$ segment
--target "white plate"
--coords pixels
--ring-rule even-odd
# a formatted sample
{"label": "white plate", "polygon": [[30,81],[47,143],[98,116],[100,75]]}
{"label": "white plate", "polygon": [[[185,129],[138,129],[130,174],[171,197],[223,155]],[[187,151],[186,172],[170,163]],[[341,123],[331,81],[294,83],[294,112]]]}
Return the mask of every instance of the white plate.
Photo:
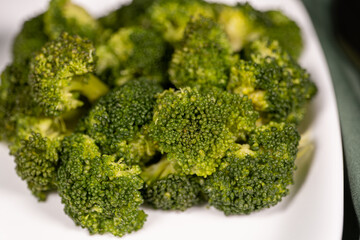
{"label": "white plate", "polygon": [[[301,58],[300,62],[311,74],[319,89],[318,94],[310,107],[310,112],[307,117],[306,125],[312,130],[312,134],[316,147],[314,158],[307,162],[297,163],[298,167],[295,178],[295,185],[291,187],[290,195],[276,206],[250,215],[226,217],[220,212],[212,208],[196,207],[183,212],[170,212],[147,210],[148,219],[143,228],[137,232],[128,235],[122,239],[208,239],[272,239],[281,240],[340,239],[342,231],[343,209],[343,169],[342,152],[339,123],[334,93],[328,68],[320,45],[310,20],[301,2],[293,0],[253,0],[254,5],[262,9],[279,8],[298,22],[302,29],[305,41],[305,50]],[[38,203],[28,190],[25,183],[18,178],[15,172],[13,158],[9,156],[6,146],[0,144],[0,239],[58,240],[69,239],[119,239],[110,235],[101,235],[90,236],[87,231],[75,226],[71,219],[64,214],[60,199],[56,194],[50,196],[46,203]],[[0,2],[0,70],[10,61],[10,48],[11,40],[20,27],[23,20],[46,8],[48,2],[44,0],[15,0]],[[75,1],[83,5],[92,13],[98,15],[119,5],[119,1],[112,0],[92,1],[81,0]],[[225,1],[231,4],[235,1]]]}

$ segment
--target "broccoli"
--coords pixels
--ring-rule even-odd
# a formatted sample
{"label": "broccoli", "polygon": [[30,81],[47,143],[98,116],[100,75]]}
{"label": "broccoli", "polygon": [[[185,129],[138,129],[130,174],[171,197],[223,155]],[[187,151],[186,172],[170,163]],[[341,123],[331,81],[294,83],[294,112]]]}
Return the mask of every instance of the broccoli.
{"label": "broccoli", "polygon": [[114,32],[121,28],[127,27],[140,26],[148,26],[149,22],[146,17],[146,11],[152,4],[156,0],[133,0],[130,4],[126,4],[104,16],[98,19],[101,25],[105,28],[110,29]]}
{"label": "broccoli", "polygon": [[15,156],[16,170],[17,174],[24,180],[27,182],[28,187],[34,195],[41,201],[45,201],[49,192],[56,190],[56,173],[59,161],[58,151],[60,150],[60,144],[62,139],[66,133],[66,129],[64,123],[61,119],[53,119],[23,116],[17,118],[16,127],[16,138],[10,146],[11,154]]}
{"label": "broccoli", "polygon": [[13,62],[5,68],[0,77],[1,78],[0,91],[0,138],[10,142],[14,139],[17,116],[24,114],[34,116],[39,114],[40,110],[36,105],[29,94],[31,91],[28,80],[29,68],[29,63],[34,53],[39,50],[46,43],[47,38],[42,29],[43,27],[43,13],[30,19],[24,23],[21,30],[17,35],[14,40],[12,48]]}
{"label": "broccoli", "polygon": [[218,4],[211,4],[216,13],[216,17],[217,21],[224,29],[230,41],[231,45],[233,51],[238,51],[242,49],[244,45],[256,39],[264,33],[262,13],[253,8],[249,3],[242,4],[238,4],[234,7],[223,4]]}
{"label": "broccoli", "polygon": [[303,43],[301,33],[301,31],[299,27],[296,23],[281,12],[272,10],[273,11],[268,11],[264,12],[264,18],[266,19],[265,24],[266,23],[264,36],[268,37],[268,38],[273,40],[277,40],[282,48],[290,54],[295,59],[299,58],[303,48]]}
{"label": "broccoli", "polygon": [[97,73],[105,77],[110,85],[114,85],[119,86],[125,83],[135,77],[140,77],[145,76],[152,79],[156,82],[162,82],[164,79],[165,66],[163,60],[166,48],[165,42],[160,38],[156,32],[138,27],[131,28],[123,28],[113,34],[105,44],[98,46],[96,54],[98,58],[97,65]]}
{"label": "broccoli", "polygon": [[230,80],[227,87],[228,91],[242,95],[247,95],[253,102],[254,108],[262,114],[262,119],[264,123],[271,121],[286,121],[298,124],[303,118],[307,104],[315,94],[317,90],[315,85],[311,80],[309,74],[286,52],[282,50],[277,41],[258,40],[253,42],[245,49],[246,55],[246,60],[241,59],[235,62],[231,68],[230,75]]}
{"label": "broccoli", "polygon": [[81,7],[77,5],[72,3],[71,0],[51,0],[47,11],[44,16],[44,29],[47,35],[53,40],[59,38],[63,32],[67,32],[72,35],[76,34],[78,36],[87,38],[95,42],[96,40],[100,38],[102,30],[100,25],[86,10]]}
{"label": "broccoli", "polygon": [[116,236],[122,236],[127,233],[140,229],[146,219],[146,214],[138,208],[143,202],[140,191],[143,185],[143,181],[139,176],[141,170],[139,166],[128,166],[119,159],[109,155],[102,155],[94,140],[87,135],[79,134],[73,134],[63,139],[61,150],[61,162],[57,173],[58,190],[61,197],[65,212],[68,215],[74,220],[76,224],[88,229],[91,234],[100,233],[110,233]]}
{"label": "broccoli", "polygon": [[28,66],[21,64],[22,65],[12,63],[14,64],[7,66],[1,75],[0,96],[0,138],[9,142],[13,141],[16,134],[16,122],[18,117],[23,115],[38,116],[41,110],[35,103],[29,93],[31,89],[27,81]]}
{"label": "broccoli", "polygon": [[233,51],[239,51],[249,43],[258,39],[265,37],[279,42],[280,46],[296,59],[299,57],[303,47],[301,32],[299,27],[295,22],[279,11],[268,11],[262,12],[255,9],[248,3],[243,4],[239,3],[234,7],[223,4],[211,4],[216,14],[216,20],[224,29],[230,40]]}
{"label": "broccoli", "polygon": [[15,65],[19,65],[27,69],[26,64],[27,66],[34,53],[41,49],[41,48],[48,40],[48,36],[43,32],[44,26],[44,21],[43,23],[44,14],[40,14],[30,19],[24,23],[21,30],[17,35],[14,40],[12,48],[12,53],[14,58],[12,63]]}
{"label": "broccoli", "polygon": [[230,44],[223,30],[215,22],[210,19],[199,16],[196,20],[191,20],[186,27],[182,43],[177,47],[170,63],[169,72],[171,82],[178,88],[189,86],[196,87],[205,85],[225,88],[228,80],[228,76],[231,60],[231,49]]}
{"label": "broccoli", "polygon": [[260,209],[267,208],[276,204],[285,196],[289,193],[288,186],[293,183],[293,173],[295,169],[294,161],[297,153],[297,148],[300,137],[296,129],[293,125],[285,123],[276,123],[272,122],[257,128],[250,134],[247,142],[243,144],[236,144],[228,151],[219,168],[216,172],[204,180],[204,184],[203,189],[210,205],[222,211],[227,215],[238,214],[247,214]]}
{"label": "broccoli", "polygon": [[99,100],[93,107],[85,118],[78,127],[79,131],[85,133],[94,139],[104,154],[116,154],[129,164],[139,163],[143,159],[144,161],[154,155],[156,147],[147,135],[147,126],[150,122],[152,118],[155,101],[155,94],[161,92],[162,88],[158,85],[146,79],[142,78],[132,80],[120,87],[113,88],[110,92]]}
{"label": "broccoli", "polygon": [[246,214],[275,205],[289,193],[288,186],[293,183],[296,156],[303,158],[311,157],[313,145],[307,141],[299,144],[300,137],[296,129],[317,89],[307,72],[296,62],[302,50],[301,30],[295,22],[279,11],[258,11],[247,3],[231,6],[199,0],[136,0],[98,19],[93,18],[86,10],[68,0],[51,0],[47,11],[26,21],[14,41],[12,48],[13,61],[1,72],[0,99],[0,139],[9,142],[10,154],[14,156],[17,175],[26,182],[29,189],[39,201],[45,201],[51,192],[58,192],[64,205],[64,211],[76,224],[88,229],[91,234],[111,233],[117,237],[141,229],[148,215],[140,208],[143,203],[157,209],[182,211],[205,202],[229,215]]}
{"label": "broccoli", "polygon": [[91,42],[76,36],[72,36],[67,33],[63,33],[60,37],[45,44],[37,54],[32,59],[30,65],[30,84],[32,88],[32,93],[34,100],[39,106],[45,116],[58,116],[83,105],[85,103],[79,97],[79,93],[87,97],[90,102],[93,102],[108,91],[108,87],[91,73],[95,72],[94,48]]}
{"label": "broccoli", "polygon": [[147,14],[152,27],[161,33],[164,39],[170,43],[175,44],[183,38],[183,34],[187,24],[191,18],[195,19],[201,16],[207,17],[211,18],[214,17],[214,12],[209,4],[201,0],[156,0],[148,9]]}
{"label": "broccoli", "polygon": [[219,90],[202,90],[187,88],[176,91],[173,89],[166,90],[162,93],[158,95],[157,104],[154,110],[153,120],[150,125],[150,136],[159,143],[159,148],[162,153],[167,153],[167,157],[169,161],[176,162],[185,174],[195,174],[199,176],[207,176],[214,173],[221,159],[232,144],[233,143],[255,127],[255,122],[258,117],[258,113],[254,111],[251,102],[246,97],[242,97]]}
{"label": "broccoli", "polygon": [[142,191],[145,202],[157,209],[170,210],[179,210],[183,211],[201,202],[202,202],[201,187],[202,178],[192,175],[184,175],[174,167],[174,163],[167,160],[166,156],[164,156],[160,161],[145,168],[140,175],[145,183],[144,189]]}

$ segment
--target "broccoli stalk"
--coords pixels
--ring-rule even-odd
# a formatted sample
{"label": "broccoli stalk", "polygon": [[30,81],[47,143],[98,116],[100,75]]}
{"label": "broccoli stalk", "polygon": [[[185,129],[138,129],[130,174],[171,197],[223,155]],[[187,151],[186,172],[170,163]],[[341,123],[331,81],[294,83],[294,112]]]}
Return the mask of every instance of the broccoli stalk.
{"label": "broccoli stalk", "polygon": [[[92,103],[93,103],[100,97],[106,94],[109,90],[108,86],[104,84],[101,80],[94,75],[92,74],[82,76],[74,77],[71,81],[70,85],[65,88],[63,92],[77,92],[82,93],[80,94],[84,96]],[[82,106],[83,102],[82,104],[79,100],[77,103],[78,105],[73,108],[75,108],[78,106]]]}

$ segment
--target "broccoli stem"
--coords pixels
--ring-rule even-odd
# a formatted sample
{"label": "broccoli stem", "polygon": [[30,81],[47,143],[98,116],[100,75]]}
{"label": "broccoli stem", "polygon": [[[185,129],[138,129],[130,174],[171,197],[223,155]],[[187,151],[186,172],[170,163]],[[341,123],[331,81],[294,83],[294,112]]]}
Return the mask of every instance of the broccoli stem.
{"label": "broccoli stem", "polygon": [[92,74],[88,74],[88,75],[76,77],[73,80],[70,85],[69,88],[70,91],[77,91],[79,92],[86,97],[91,103],[95,102],[98,98],[106,94],[109,90],[108,86],[95,76]]}
{"label": "broccoli stem", "polygon": [[165,157],[163,157],[159,162],[148,167],[142,172],[140,176],[141,176],[144,181],[148,184],[151,184],[152,181],[157,181],[155,180],[161,179],[165,177],[170,174],[175,172],[174,164]]}

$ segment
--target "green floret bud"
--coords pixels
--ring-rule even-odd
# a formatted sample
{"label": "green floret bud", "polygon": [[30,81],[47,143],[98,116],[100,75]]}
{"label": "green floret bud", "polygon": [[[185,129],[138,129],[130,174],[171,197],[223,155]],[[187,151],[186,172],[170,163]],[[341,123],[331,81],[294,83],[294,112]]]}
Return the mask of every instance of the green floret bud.
{"label": "green floret bud", "polygon": [[65,138],[62,144],[61,163],[58,172],[58,183],[59,193],[62,199],[64,206],[65,213],[71,217],[77,225],[88,229],[91,234],[100,233],[110,233],[116,236],[122,236],[127,233],[140,229],[146,219],[146,214],[138,208],[143,202],[140,192],[143,182],[139,175],[141,171],[140,167],[136,166],[129,167],[122,162],[117,160],[114,156],[102,155],[94,140],[86,135],[80,134],[74,134]]}
{"label": "green floret bud", "polygon": [[209,4],[201,0],[157,0],[149,7],[148,12],[149,17],[151,24],[151,26],[161,33],[164,39],[169,42],[174,44],[182,39],[187,24],[191,18],[195,19],[201,16],[212,18],[215,14]]}
{"label": "green floret bud", "polygon": [[187,25],[182,43],[177,47],[170,63],[169,74],[171,82],[178,88],[189,86],[193,87],[204,86],[213,86],[223,88],[226,86],[228,79],[228,74],[231,61],[231,49],[230,44],[223,30],[213,20],[199,16],[196,20],[191,20]]}
{"label": "green floret bud", "polygon": [[149,21],[146,15],[146,11],[152,4],[156,0],[133,0],[131,3],[122,5],[121,7],[98,19],[98,20],[102,26],[113,31],[117,31],[118,29],[126,27],[141,26],[149,26]]}
{"label": "green floret bud", "polygon": [[91,103],[108,91],[108,87],[92,74],[95,67],[94,53],[95,49],[90,41],[64,33],[57,39],[46,44],[41,50],[32,60],[30,66],[30,78],[32,89],[32,94],[36,102],[42,109],[43,113],[47,116],[58,116],[64,113],[81,106],[85,103],[79,99],[80,94],[86,96]]}
{"label": "green floret bud", "polygon": [[116,154],[130,164],[139,163],[142,158],[144,161],[155,154],[156,145],[152,140],[147,137],[147,126],[152,119],[154,106],[156,101],[155,94],[161,92],[162,88],[158,85],[144,78],[130,81],[123,86],[114,88],[97,102],[79,127],[79,130],[91,136],[100,147],[103,154]]}
{"label": "green floret bud", "polygon": [[47,11],[44,16],[44,29],[47,35],[52,39],[56,39],[60,37],[63,32],[67,32],[72,35],[78,35],[90,39],[95,42],[101,34],[101,29],[100,25],[86,10],[81,7],[77,5],[72,3],[71,0],[51,0]]}
{"label": "green floret bud", "polygon": [[231,68],[230,75],[230,80],[227,86],[227,90],[242,96],[247,95],[253,102],[254,108],[261,113],[263,122],[276,121],[280,122],[285,121],[297,124],[303,119],[307,105],[316,93],[317,89],[315,85],[311,80],[309,75],[288,53],[282,50],[277,41],[258,40],[251,43],[245,50],[246,60],[241,60],[235,61]]}
{"label": "green floret bud", "polygon": [[253,110],[251,102],[246,98],[218,90],[202,92],[196,89],[184,88],[178,91],[174,91],[174,89],[169,89],[158,95],[157,104],[155,107],[153,121],[150,126],[150,136],[158,142],[160,151],[167,154],[169,160],[177,163],[185,174],[195,174],[199,176],[207,176],[212,174],[231,145],[237,139],[241,137],[254,128],[258,114]]}
{"label": "green floret bud", "polygon": [[281,12],[272,10],[274,11],[267,11],[263,13],[268,20],[266,26],[265,36],[271,39],[278,41],[282,48],[286,51],[293,57],[296,59],[300,56],[303,48],[303,42],[300,28],[296,23]]}
{"label": "green floret bud", "polygon": [[112,35],[106,43],[98,47],[97,52],[98,61],[97,62],[97,73],[100,75],[105,75],[109,84],[119,86],[134,78],[142,76],[149,78],[159,83],[164,80],[164,68],[165,66],[163,60],[166,48],[164,41],[152,30],[137,27],[131,28],[123,28]]}
{"label": "green floret bud", "polygon": [[7,66],[0,76],[1,79],[0,90],[0,138],[10,142],[14,141],[16,134],[16,122],[19,116],[26,115],[33,116],[37,116],[40,114],[41,110],[35,103],[30,94],[31,90],[30,86],[28,84],[28,80],[27,76],[28,70],[28,66],[24,64],[14,64]]}
{"label": "green floret bud", "polygon": [[295,127],[292,125],[284,123],[269,123],[258,128],[251,133],[247,144],[242,145],[238,144],[234,145],[228,152],[218,170],[212,175],[205,179],[204,186],[204,192],[208,198],[209,204],[222,211],[227,215],[240,214],[248,214],[255,211],[275,205],[279,202],[289,193],[288,186],[293,183],[293,175],[295,168],[294,162],[300,137]]}
{"label": "green floret bud", "polygon": [[45,201],[48,194],[56,189],[56,174],[59,161],[58,151],[60,150],[60,144],[62,139],[66,133],[63,124],[61,120],[57,120],[45,118],[27,117],[24,116],[17,119],[16,128],[16,138],[10,146],[10,153],[15,156],[16,169],[17,175],[26,182],[33,195],[39,199],[39,201]]}
{"label": "green floret bud", "polygon": [[169,210],[179,210],[183,211],[201,202],[201,187],[200,182],[202,181],[199,177],[191,175],[185,175],[175,168],[173,162],[168,161],[166,157],[163,157],[160,161],[145,168],[141,174],[142,179],[146,182],[143,191],[143,196],[146,203],[147,203],[156,209]]}
{"label": "green floret bud", "polygon": [[218,23],[223,27],[227,35],[230,40],[231,46],[233,51],[238,51],[242,49],[244,45],[260,37],[264,33],[264,29],[262,21],[262,12],[255,10],[250,4],[247,3],[243,4],[238,4],[234,7],[223,4],[212,4],[214,9],[217,14],[216,18]]}
{"label": "green floret bud", "polygon": [[13,64],[28,64],[34,53],[41,49],[41,48],[48,40],[48,38],[44,32],[44,22],[43,24],[44,13],[34,17],[26,21],[23,25],[21,30],[15,38],[13,44],[12,48],[13,58]]}

